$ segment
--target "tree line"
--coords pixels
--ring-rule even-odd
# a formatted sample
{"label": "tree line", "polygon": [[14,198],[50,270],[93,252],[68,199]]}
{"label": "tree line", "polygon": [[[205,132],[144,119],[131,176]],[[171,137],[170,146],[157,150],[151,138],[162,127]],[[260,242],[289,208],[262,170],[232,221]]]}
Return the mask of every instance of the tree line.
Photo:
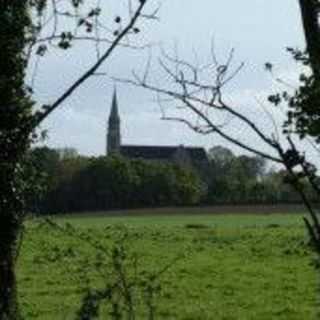
{"label": "tree line", "polygon": [[[217,146],[210,149],[208,154],[209,159],[208,190],[206,200],[208,204],[260,204],[301,203],[300,195],[294,190],[287,179],[286,171],[270,166],[267,160],[258,156],[236,155],[229,149],[221,146]],[[317,202],[317,195],[306,181],[300,181],[304,185],[306,193],[312,202]]]}
{"label": "tree line", "polygon": [[[33,190],[29,195],[29,207],[32,212],[42,214],[48,214],[90,211],[100,211],[114,209],[126,209],[144,207],[231,204],[262,204],[295,203],[300,202],[298,195],[290,186],[284,183],[285,177],[284,172],[268,167],[266,160],[262,158],[243,155],[237,156],[230,150],[221,146],[216,146],[208,151],[209,162],[208,167],[202,168],[202,172],[193,168],[183,167],[175,163],[127,159],[120,156],[102,157],[89,157],[81,156],[73,149],[54,150],[47,147],[35,148],[30,151],[29,164],[30,176],[34,177]],[[309,195],[316,202],[316,197],[310,188]]]}
{"label": "tree line", "polygon": [[62,152],[45,147],[33,149],[30,156],[30,167],[36,175],[40,188],[29,197],[30,210],[37,213],[45,214],[104,210],[126,208],[185,205],[192,205],[199,202],[204,192],[203,183],[194,171],[172,163],[165,163],[126,159],[120,156],[100,157],[86,157],[78,155],[73,152]]}

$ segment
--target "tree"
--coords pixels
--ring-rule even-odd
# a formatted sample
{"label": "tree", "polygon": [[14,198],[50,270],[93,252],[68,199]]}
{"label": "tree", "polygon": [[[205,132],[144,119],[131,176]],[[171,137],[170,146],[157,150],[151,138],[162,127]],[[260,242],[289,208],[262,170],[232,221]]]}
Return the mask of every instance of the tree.
{"label": "tree", "polygon": [[301,49],[287,48],[292,55],[296,62],[302,65],[303,71],[300,76],[300,84],[293,94],[285,89],[281,92],[274,95],[270,96],[270,101],[277,106],[283,102],[289,106],[288,114],[288,118],[285,124],[285,130],[290,133],[297,133],[302,138],[308,136],[316,139],[319,144],[320,140],[320,122],[319,118],[320,114],[319,110],[320,90],[320,64],[319,60],[320,52],[320,35],[319,12],[320,4],[319,0],[299,0],[300,5],[303,28],[306,41],[306,49],[300,50]]}
{"label": "tree", "polygon": [[[43,167],[38,170],[39,174],[45,178],[46,189],[41,198],[34,196],[32,204],[36,204],[40,214],[93,211],[104,211],[112,209],[129,209],[139,207],[185,205],[198,203],[202,194],[201,182],[197,174],[190,169],[171,163],[152,162],[143,160],[131,160],[119,156],[91,158],[79,157],[71,159],[60,159],[52,166],[49,161],[43,163]],[[57,155],[56,151],[39,149],[35,150],[35,154],[43,153],[47,154],[51,153]],[[47,173],[50,168],[52,177],[48,177]]]}
{"label": "tree", "polygon": [[[40,209],[39,213],[43,215],[48,214],[53,214],[75,211],[75,206],[78,196],[75,192],[75,187],[79,187],[75,181],[76,177],[89,166],[90,160],[88,157],[78,156],[75,158],[59,158],[56,168],[49,173],[52,178],[49,182],[42,198],[39,202],[38,208]],[[47,175],[47,173],[50,168],[46,167],[43,174]]]}
{"label": "tree", "polygon": [[[243,155],[238,156],[234,155],[232,151],[227,148],[220,146],[215,146],[209,150],[210,168],[208,174],[209,180],[208,201],[212,203],[246,203],[252,201],[256,202],[263,198],[255,193],[255,187],[260,186],[259,181],[264,174],[266,162],[263,158]],[[257,196],[252,196],[254,192]]]}
{"label": "tree", "polygon": [[75,211],[92,211],[114,209],[130,206],[133,200],[133,191],[139,183],[139,177],[136,173],[130,162],[120,157],[101,157],[97,158],[93,158],[85,169],[78,172],[71,183],[71,188],[76,196],[69,197],[76,200],[73,207]]}
{"label": "tree", "polygon": [[29,177],[35,178],[32,185],[31,191],[29,195],[26,200],[28,210],[29,210],[33,213],[38,213],[42,211],[43,203],[45,195],[55,188],[58,183],[58,174],[60,167],[60,162],[59,155],[57,151],[46,147],[37,147],[30,150],[25,167],[29,168]]}
{"label": "tree", "polygon": [[25,28],[31,24],[27,11],[27,3],[19,1],[0,1],[0,8],[1,15],[0,24],[1,33],[8,36],[0,36],[0,44],[2,48],[0,55],[0,94],[1,100],[0,117],[1,121],[0,142],[0,181],[2,190],[0,196],[0,212],[1,216],[0,231],[0,319],[17,319],[18,308],[17,303],[16,279],[14,270],[17,245],[21,223],[24,213],[24,191],[22,167],[21,163],[30,143],[30,136],[33,119],[31,114],[32,102],[24,86],[25,66],[26,62],[23,53],[26,42]]}
{"label": "tree", "polygon": [[[285,181],[291,185],[299,194],[309,213],[309,218],[303,218],[317,251],[320,256],[320,223],[316,212],[307,196],[304,183],[306,180],[320,197],[320,188],[316,174],[316,167],[305,158],[303,152],[299,151],[294,140],[293,130],[284,129],[282,138],[278,132],[266,132],[256,124],[256,120],[252,118],[236,105],[230,103],[225,94],[225,88],[243,68],[243,64],[233,68],[234,49],[225,61],[220,63],[212,47],[212,61],[201,66],[198,62],[194,64],[179,57],[170,55],[165,52],[159,60],[160,66],[165,74],[166,78],[171,80],[162,85],[153,83],[149,77],[151,65],[149,60],[143,74],[133,73],[134,79],[120,79],[120,81],[147,89],[155,93],[162,111],[162,119],[183,123],[196,132],[205,135],[214,134],[239,147],[258,156],[282,166],[286,171]],[[301,115],[308,121],[317,123],[316,130],[308,123],[302,122],[303,132],[301,137],[310,134],[309,127],[318,135],[320,131],[318,111],[319,84],[316,77],[319,55],[313,55],[319,43],[315,44],[316,39],[307,34],[308,42],[308,52],[310,56],[306,58],[294,50],[292,50],[297,59],[312,65],[315,69],[311,81],[312,86],[307,88],[307,92],[303,92],[305,85],[298,91],[297,96],[284,92],[282,96],[291,108],[297,109],[297,114],[288,114],[288,120],[286,125],[290,125],[291,120]],[[225,123],[217,122],[222,114],[235,119],[248,129],[260,141],[253,145],[247,142],[240,137],[232,135]],[[311,31],[319,30],[313,26],[319,23],[318,17],[319,7],[318,1],[304,0],[300,2],[306,29],[312,21]],[[176,116],[169,116],[165,110],[170,110],[176,106],[180,114]],[[278,106],[281,93],[269,98],[271,102]],[[166,109],[162,107],[164,103],[170,104]],[[309,81],[308,77],[302,77],[302,81]],[[194,115],[194,119],[190,119],[190,112]],[[267,69],[273,69],[270,65],[266,64]],[[308,101],[304,105],[304,99]],[[219,113],[220,117],[215,115]],[[306,126],[307,130],[303,131]]]}
{"label": "tree", "polygon": [[233,160],[235,156],[231,150],[222,146],[217,146],[213,147],[209,150],[208,155],[209,159],[215,162],[220,164],[223,167],[228,165]]}
{"label": "tree", "polygon": [[77,158],[78,156],[78,151],[74,148],[60,148],[62,149],[57,149],[56,151],[61,159],[70,159]]}
{"label": "tree", "polygon": [[319,81],[320,71],[320,65],[319,61],[320,51],[320,36],[319,13],[320,4],[319,0],[299,0],[299,2],[301,13],[303,26],[306,42],[306,46],[307,46],[306,50],[309,56],[309,62],[311,66],[314,75]]}
{"label": "tree", "polygon": [[[116,30],[103,39],[98,36],[92,36],[92,32],[100,26],[98,18],[101,14],[101,8],[97,7],[85,6],[86,1],[80,0],[53,1],[39,0],[0,0],[0,28],[1,32],[0,43],[1,48],[0,59],[0,150],[0,181],[2,190],[0,198],[0,319],[19,319],[17,298],[15,266],[21,227],[26,213],[25,192],[28,187],[28,181],[23,170],[23,164],[34,135],[36,127],[55,110],[87,80],[98,71],[100,67],[110,56],[118,46],[131,44],[126,43],[128,37],[139,32],[136,23],[139,19],[148,18],[154,18],[154,14],[147,15],[144,11],[147,1],[141,0],[134,3],[129,0],[129,18],[125,20],[120,17],[116,17],[115,21],[117,25]],[[42,57],[50,45],[57,46],[64,50],[70,48],[73,42],[78,40],[104,42],[107,46],[97,55],[97,59],[88,70],[66,89],[64,93],[53,102],[34,110],[34,104],[31,98],[32,90],[25,85],[25,72],[33,52]],[[76,29],[75,33],[63,30],[60,22],[62,18],[75,21]],[[53,28],[47,36],[43,35],[51,21]],[[44,17],[45,11],[51,17],[48,22]]]}

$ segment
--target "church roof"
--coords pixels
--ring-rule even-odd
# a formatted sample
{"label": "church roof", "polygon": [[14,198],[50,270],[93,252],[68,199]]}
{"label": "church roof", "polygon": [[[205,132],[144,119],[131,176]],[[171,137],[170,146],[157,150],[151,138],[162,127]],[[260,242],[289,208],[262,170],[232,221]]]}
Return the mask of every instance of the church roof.
{"label": "church roof", "polygon": [[130,158],[142,158],[148,160],[155,160],[153,159],[161,160],[165,160],[172,159],[177,151],[181,148],[188,153],[188,154],[193,161],[207,161],[207,155],[205,149],[200,147],[171,146],[152,146],[130,145],[122,145],[120,148],[120,153],[124,156]]}

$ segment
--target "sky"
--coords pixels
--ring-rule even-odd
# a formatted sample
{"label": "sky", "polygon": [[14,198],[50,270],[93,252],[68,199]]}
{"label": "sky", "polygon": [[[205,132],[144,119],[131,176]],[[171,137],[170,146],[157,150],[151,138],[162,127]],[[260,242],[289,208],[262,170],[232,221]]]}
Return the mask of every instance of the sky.
{"label": "sky", "polygon": [[[154,44],[150,50],[134,50],[126,48],[118,48],[101,70],[108,75],[92,78],[80,88],[43,124],[42,129],[48,129],[48,137],[45,143],[53,148],[74,147],[83,155],[103,155],[105,151],[107,118],[110,110],[113,89],[115,84],[112,78],[130,78],[133,70],[142,71],[150,54],[152,55],[152,78],[162,83],[163,79],[157,61],[160,47],[171,53],[176,46],[180,57],[192,62],[196,59],[205,65],[211,59],[210,51],[213,40],[218,58],[222,61],[226,60],[230,49],[235,48],[235,64],[244,62],[245,66],[230,87],[228,93],[230,100],[266,130],[273,130],[273,125],[266,116],[261,117],[261,109],[257,108],[257,99],[262,101],[276,89],[273,81],[264,69],[264,63],[270,61],[275,65],[275,72],[285,80],[294,83],[298,75],[297,67],[286,52],[286,47],[305,47],[298,4],[298,0],[226,0],[222,1],[202,0],[165,0],[156,2],[151,0],[149,6],[151,11],[160,2],[159,21],[145,21],[138,23],[142,33],[135,38],[136,44]],[[243,152],[215,135],[200,136],[181,124],[161,120],[161,113],[154,96],[148,91],[117,82],[117,88],[121,123],[122,143],[127,144],[170,145],[185,145],[202,146],[208,149],[216,145],[223,145],[239,153]],[[53,50],[40,62],[34,84],[36,102],[49,104],[95,61],[95,48],[80,44],[65,54]],[[229,130],[233,135],[257,146],[260,142],[255,140],[248,130],[235,123],[231,123]],[[119,1],[109,10],[111,19],[119,13],[123,13],[125,1]],[[282,118],[281,112],[276,111],[274,115],[280,122]],[[31,78],[32,67],[28,76]]]}

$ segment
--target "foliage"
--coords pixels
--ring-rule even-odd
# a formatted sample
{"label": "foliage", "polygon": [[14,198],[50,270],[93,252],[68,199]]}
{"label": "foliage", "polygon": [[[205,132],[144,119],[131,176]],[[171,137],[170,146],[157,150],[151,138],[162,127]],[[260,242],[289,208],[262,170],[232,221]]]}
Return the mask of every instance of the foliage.
{"label": "foliage", "polygon": [[[228,149],[217,145],[209,151],[209,164],[204,181],[199,178],[198,174],[191,170],[174,164],[153,162],[140,160],[130,160],[119,157],[107,157],[89,158],[80,156],[73,152],[73,156],[61,157],[61,152],[46,147],[33,149],[30,154],[30,158],[33,165],[33,174],[41,184],[29,198],[29,207],[32,212],[42,214],[67,212],[94,211],[121,208],[156,207],[178,205],[213,204],[235,204],[264,203],[268,204],[287,203],[301,203],[299,197],[286,182],[287,176],[285,172],[271,168],[267,170],[267,164],[262,158],[243,155],[237,156]],[[318,202],[317,195],[304,178],[301,182],[308,196],[312,202]]]}
{"label": "foliage", "polygon": [[[37,148],[32,151],[33,162],[37,162],[37,167],[44,176],[48,177],[46,181],[47,191],[42,197],[35,196],[30,206],[31,210],[37,208],[44,214],[60,212],[92,211],[120,208],[126,208],[156,206],[185,205],[198,203],[202,194],[202,187],[201,182],[197,174],[190,170],[171,163],[162,163],[139,160],[130,160],[115,156],[109,157],[88,158],[79,156],[73,158],[59,159],[56,151],[45,148]],[[38,154],[43,154],[43,161],[38,159]],[[46,156],[52,159],[46,160]]]}
{"label": "foliage", "polygon": [[[209,151],[210,161],[210,168],[208,175],[209,186],[206,202],[212,204],[251,204],[249,203],[258,204],[301,203],[300,197],[292,187],[288,180],[288,176],[286,171],[273,168],[267,168],[267,163],[263,158],[242,155],[238,156],[234,155],[231,150],[220,146],[216,146]],[[317,192],[312,187],[304,175],[299,182],[303,188],[305,193],[312,203],[318,203],[319,201]]]}
{"label": "foliage", "polygon": [[257,187],[265,174],[266,162],[265,160],[259,157],[253,157],[244,155],[238,156],[234,155],[232,151],[222,146],[217,146],[209,150],[210,163],[208,197],[207,201],[210,203],[244,203],[253,202],[258,203],[264,201],[257,192],[258,191]]}
{"label": "foliage", "polygon": [[26,60],[24,49],[27,41],[25,31],[31,23],[28,14],[26,1],[0,1],[0,27],[1,31],[0,44],[1,48],[0,59],[0,146],[0,181],[1,185],[0,202],[0,306],[0,319],[18,319],[18,306],[16,302],[16,285],[14,269],[20,226],[25,213],[25,202],[24,195],[31,186],[23,169],[23,161],[30,142],[33,123],[32,110],[33,104],[24,84]]}
{"label": "foliage", "polygon": [[[282,91],[270,96],[269,101],[276,106],[285,103],[288,107],[287,119],[284,124],[284,134],[297,133],[302,139],[308,136],[314,138],[318,144],[320,141],[320,133],[319,110],[318,106],[320,94],[320,67],[319,59],[320,47],[319,4],[319,0],[299,0],[300,10],[302,18],[302,24],[306,42],[306,46],[305,50],[293,48],[286,48],[296,62],[298,67],[302,69],[299,79],[299,86],[293,91],[291,86]],[[266,69],[272,73],[272,64],[266,63]]]}
{"label": "foliage", "polygon": [[298,87],[292,92],[292,89],[288,90],[286,89],[281,92],[269,96],[269,102],[270,102],[277,107],[282,104],[288,105],[287,119],[284,124],[284,133],[287,134],[296,133],[302,139],[308,136],[314,138],[318,144],[320,141],[320,121],[318,104],[320,96],[320,80],[310,71],[310,60],[308,54],[297,49],[289,48],[287,49],[292,54],[293,58],[297,63],[300,68],[301,65],[303,70],[300,75]]}

